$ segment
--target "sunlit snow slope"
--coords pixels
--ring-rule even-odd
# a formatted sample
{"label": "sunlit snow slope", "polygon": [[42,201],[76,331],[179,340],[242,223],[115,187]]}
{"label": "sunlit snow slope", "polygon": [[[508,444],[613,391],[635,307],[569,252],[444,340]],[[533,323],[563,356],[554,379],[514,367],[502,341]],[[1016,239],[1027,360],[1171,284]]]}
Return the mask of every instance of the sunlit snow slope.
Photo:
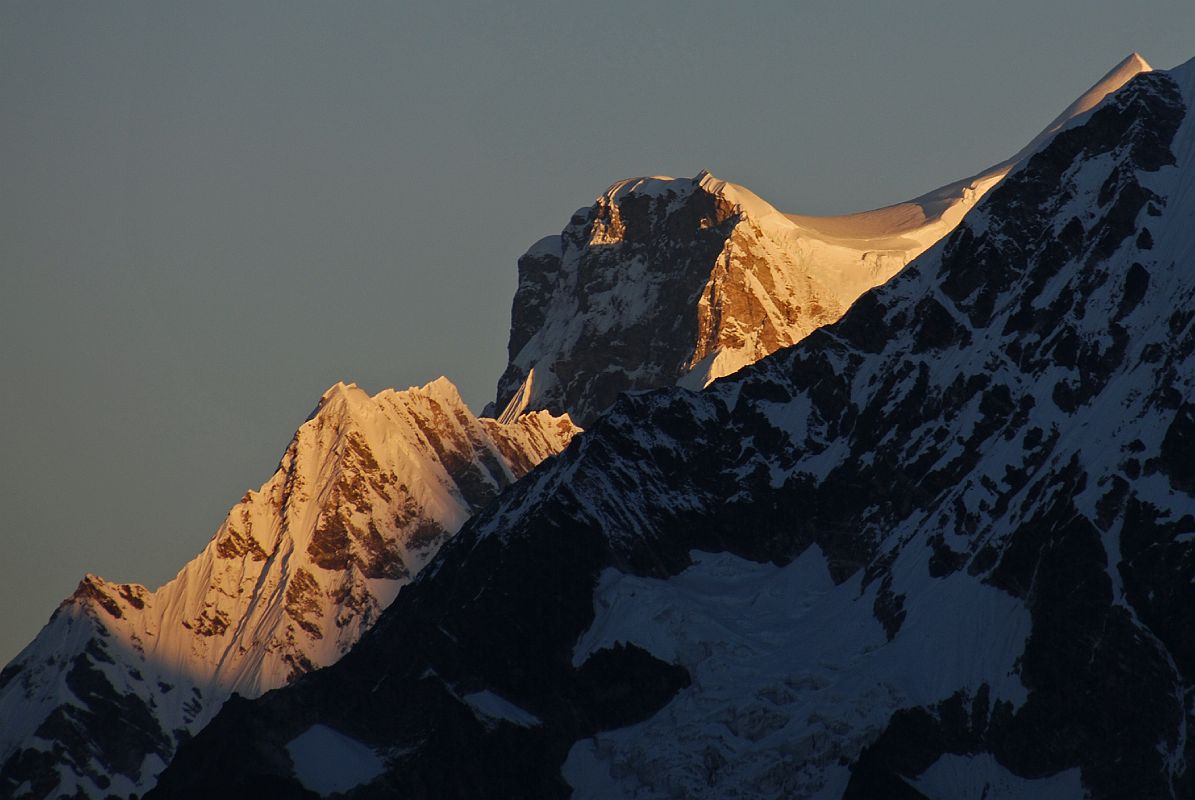
{"label": "sunlit snow slope", "polygon": [[861,293],[884,282],[955,227],[966,212],[1018,162],[1059,129],[1150,66],[1135,53],[1120,63],[1070,106],[1022,151],[1003,163],[905,203],[853,215],[822,217],[783,214],[747,189],[703,172],[693,179],[639,178],[617,182],[589,208],[579,210],[561,234],[540,240],[519,261],[519,286],[513,304],[508,363],[489,414],[531,408],[565,412],[586,426],[623,391],[679,384],[696,389],[797,341],[819,327],[839,318]]}
{"label": "sunlit snow slope", "polygon": [[342,657],[446,539],[472,514],[543,459],[562,450],[577,430],[567,418],[536,411],[504,423],[473,417],[450,382],[442,378],[423,387],[370,395],[353,385],[337,384],[325,393],[311,417],[299,428],[271,479],[237,503],[202,553],[157,592],[88,575],[36,638],[0,675],[0,797],[37,796],[126,794],[149,786],[180,743],[201,728],[233,691],[250,698]]}

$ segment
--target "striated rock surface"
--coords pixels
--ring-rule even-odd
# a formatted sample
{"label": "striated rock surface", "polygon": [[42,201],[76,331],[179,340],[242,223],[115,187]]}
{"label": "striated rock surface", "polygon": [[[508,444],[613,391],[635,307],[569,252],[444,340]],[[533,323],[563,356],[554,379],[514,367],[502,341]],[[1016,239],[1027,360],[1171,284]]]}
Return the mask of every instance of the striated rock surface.
{"label": "striated rock surface", "polygon": [[562,450],[577,431],[568,419],[537,411],[504,423],[473,417],[450,382],[442,378],[421,388],[370,395],[353,385],[338,384],[327,391],[308,420],[297,431],[272,478],[235,505],[204,551],[157,591],[87,575],[38,636],[0,675],[0,794],[4,797],[121,796],[147,788],[180,744],[200,729],[233,692],[250,698],[338,660],[371,627],[388,604],[467,518],[542,460]]}

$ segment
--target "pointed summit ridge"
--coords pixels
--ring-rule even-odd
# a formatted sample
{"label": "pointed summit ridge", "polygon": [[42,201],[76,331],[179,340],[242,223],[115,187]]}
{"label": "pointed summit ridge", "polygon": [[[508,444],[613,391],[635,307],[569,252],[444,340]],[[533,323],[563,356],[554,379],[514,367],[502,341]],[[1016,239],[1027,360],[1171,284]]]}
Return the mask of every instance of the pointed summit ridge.
{"label": "pointed summit ridge", "polygon": [[782,213],[769,203],[750,190],[743,186],[719,179],[706,169],[693,179],[695,184],[707,192],[723,199],[753,219],[757,224],[786,226],[790,225]]}
{"label": "pointed summit ridge", "polygon": [[1139,53],[1133,52],[1111,69],[1099,80],[1071,104],[1037,135],[1028,145],[1007,161],[993,168],[993,170],[1011,166],[1033,152],[1051,136],[1072,120],[1091,110],[1108,96],[1118,90],[1139,74],[1152,71],[1152,67]]}
{"label": "pointed summit ridge", "polygon": [[339,381],[324,391],[315,407],[309,415],[308,420],[314,419],[327,409],[333,406],[342,405],[361,400],[368,400],[370,396],[355,383],[347,383]]}
{"label": "pointed summit ridge", "polygon": [[463,407],[465,404],[456,385],[446,376],[440,376],[420,387],[412,387],[406,391],[415,394],[420,394],[447,405],[455,407]]}
{"label": "pointed summit ridge", "polygon": [[1115,69],[1127,67],[1136,67],[1138,72],[1143,72],[1154,71],[1152,66],[1138,51],[1134,51],[1128,55]]}

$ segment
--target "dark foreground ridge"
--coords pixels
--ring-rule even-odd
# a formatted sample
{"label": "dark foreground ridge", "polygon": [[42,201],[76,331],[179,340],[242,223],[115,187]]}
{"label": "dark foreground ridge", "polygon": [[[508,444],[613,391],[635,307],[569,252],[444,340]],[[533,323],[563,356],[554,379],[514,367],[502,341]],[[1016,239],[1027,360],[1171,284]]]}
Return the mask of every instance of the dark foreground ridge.
{"label": "dark foreground ridge", "polygon": [[[1188,68],[1139,76],[1081,124],[1062,132],[989,195],[953,234],[885,286],[866,294],[841,321],[698,394],[677,389],[625,396],[565,451],[516,484],[463,529],[342,661],[252,702],[235,699],[177,755],[150,798],[307,797],[287,745],[320,724],[376,751],[385,768],[346,788],[346,797],[566,797],[571,792],[561,768],[591,748],[606,780],[650,796],[797,796],[838,784],[845,797],[927,797],[946,763],[993,764],[1007,782],[1058,780],[1069,796],[1163,798],[1195,795],[1190,697],[1195,681],[1195,477],[1189,449],[1195,438],[1194,152],[1183,84],[1195,81]],[[845,659],[845,674],[885,657],[893,691],[877,728],[845,717],[831,737],[782,749],[809,722],[791,710],[824,687],[788,682],[788,696],[748,697],[772,716],[760,735],[728,723],[701,740],[662,736],[641,752],[615,731],[649,721],[667,706],[683,723],[687,699],[713,689],[694,680],[697,661],[662,656],[646,638],[580,653],[578,643],[601,617],[594,591],[620,572],[666,582],[692,565],[695,551],[729,552],[749,561],[788,564],[815,546],[823,555],[842,615],[860,607],[876,632],[865,657]],[[961,642],[925,638],[943,619],[959,619],[992,649],[972,655]],[[780,740],[768,771],[744,772],[735,758]],[[577,796],[599,796],[593,772],[570,770]],[[926,602],[949,585],[953,604]],[[1012,610],[1002,617],[977,613],[992,604]]]}

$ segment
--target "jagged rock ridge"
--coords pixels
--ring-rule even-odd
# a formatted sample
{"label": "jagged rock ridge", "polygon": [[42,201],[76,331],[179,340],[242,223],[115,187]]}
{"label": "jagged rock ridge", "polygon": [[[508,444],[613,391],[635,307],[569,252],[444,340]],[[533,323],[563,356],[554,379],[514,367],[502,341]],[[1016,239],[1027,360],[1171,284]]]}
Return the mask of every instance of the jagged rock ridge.
{"label": "jagged rock ridge", "polygon": [[157,592],[88,575],[33,642],[0,675],[0,794],[9,797],[127,794],[147,788],[180,744],[200,729],[233,691],[251,698],[340,658],[376,620],[397,593],[469,516],[545,458],[562,450],[577,430],[567,418],[536,411],[504,424],[472,416],[451,383],[442,378],[421,388],[368,395],[353,384],[331,387],[290,443],[273,477],[234,506],[203,552]]}
{"label": "jagged rock ridge", "polygon": [[257,701],[231,703],[164,773],[158,796],[306,796],[305,769],[291,755],[294,744],[318,729],[376,753],[379,771],[345,778],[345,797],[600,797],[1180,797],[1195,794],[1191,696],[1195,680],[1195,646],[1186,623],[1195,607],[1195,479],[1186,447],[1195,437],[1195,288],[1190,277],[1195,250],[1195,62],[1173,71],[1139,76],[1088,117],[1050,139],[976,208],[955,232],[885,286],[865,294],[839,322],[699,393],[675,389],[625,396],[563,455],[512,488],[466,525],[343,661]]}
{"label": "jagged rock ridge", "polygon": [[561,234],[538,241],[519,261],[519,285],[513,302],[508,366],[499,380],[496,401],[484,412],[491,416],[533,408],[568,413],[585,427],[622,392],[677,384],[698,388],[797,341],[837,318],[865,291],[884,282],[957,225],[962,216],[1024,156],[1070,120],[1082,114],[1150,65],[1135,53],[1119,64],[1070,106],[1021,152],[1005,162],[905,203],[853,215],[822,217],[783,214],[750,191],[704,172],[692,179],[640,178],[617,182],[589,208],[577,211]]}

